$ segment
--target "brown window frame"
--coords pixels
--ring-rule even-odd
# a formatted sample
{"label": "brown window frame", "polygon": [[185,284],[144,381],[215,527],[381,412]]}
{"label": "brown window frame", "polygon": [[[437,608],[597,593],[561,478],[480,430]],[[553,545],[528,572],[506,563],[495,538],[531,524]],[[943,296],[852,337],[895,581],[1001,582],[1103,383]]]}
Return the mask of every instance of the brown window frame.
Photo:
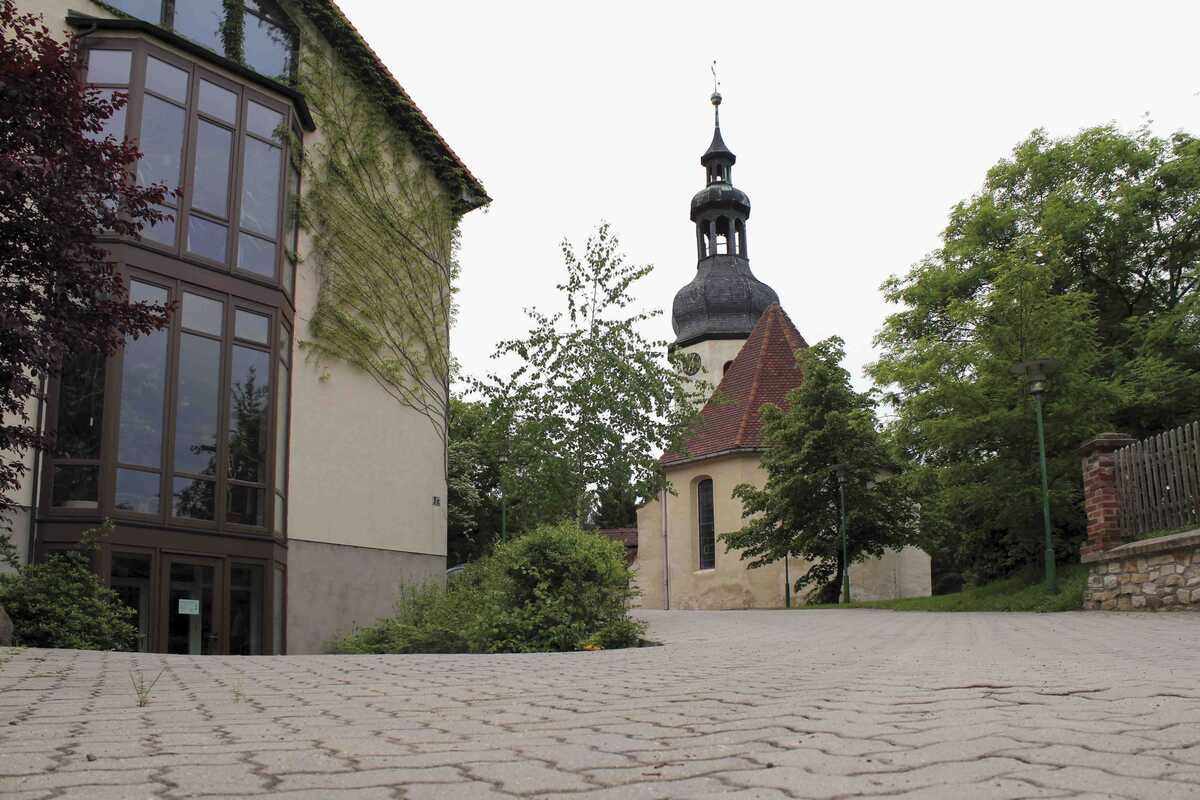
{"label": "brown window frame", "polygon": [[[290,232],[287,222],[289,164],[301,160],[302,141],[291,133],[300,127],[292,103],[267,94],[253,82],[218,73],[200,61],[183,56],[138,37],[88,38],[82,61],[86,65],[90,50],[124,50],[133,52],[129,86],[95,84],[96,88],[108,91],[125,91],[129,97],[125,111],[124,135],[136,144],[140,135],[146,94],[179,106],[177,101],[146,89],[147,58],[153,57],[188,72],[188,83],[183,148],[180,161],[180,187],[182,194],[170,212],[174,217],[175,233],[173,245],[166,245],[142,236],[138,245],[172,258],[242,279],[282,290],[290,301],[294,296],[294,263],[286,237]],[[275,251],[272,276],[268,277],[237,266],[244,173],[244,154],[247,137],[267,141],[246,128],[248,104],[252,101],[283,115],[279,140],[269,143],[281,149],[277,181]],[[199,111],[199,80],[204,80],[234,93],[237,99],[238,119],[232,136],[227,193],[227,218],[223,219],[209,212],[193,208],[198,132],[201,119],[229,129],[229,123]],[[193,215],[200,219],[226,226],[225,261],[219,261],[188,251],[186,246],[188,225]]]}
{"label": "brown window frame", "polygon": [[[169,299],[181,311],[184,292],[220,301],[224,306],[220,336],[183,328],[182,314],[177,311],[169,322],[165,385],[162,402],[162,432],[159,473],[159,511],[155,514],[115,508],[117,469],[152,472],[146,465],[124,464],[118,460],[124,349],[106,359],[104,382],[104,404],[98,478],[98,502],[95,508],[54,507],[52,501],[54,466],[72,464],[78,460],[47,457],[42,477],[41,513],[52,518],[110,518],[175,530],[203,532],[287,542],[286,501],[284,519],[277,532],[274,519],[277,425],[284,424],[283,439],[285,451],[290,439],[291,397],[290,385],[285,420],[276,419],[281,364],[285,354],[291,367],[291,347],[286,354],[280,352],[280,328],[285,325],[292,335],[293,324],[283,309],[252,300],[228,287],[223,290],[127,264],[120,269],[127,288],[131,280],[167,289]],[[228,427],[230,423],[231,360],[234,345],[266,352],[269,366],[269,393],[265,431],[266,449],[262,488],[263,523],[260,527],[227,520],[229,476]],[[220,368],[217,397],[217,460],[214,476],[178,472],[175,467],[175,438],[178,408],[180,350],[183,334],[201,336],[220,343]],[[214,481],[214,520],[203,520],[174,516],[173,482],[176,475]],[[268,343],[263,345],[235,337],[236,311],[240,309],[267,317]],[[57,422],[58,384],[55,380],[48,410],[51,427]],[[283,477],[286,483],[289,468],[286,451]]]}

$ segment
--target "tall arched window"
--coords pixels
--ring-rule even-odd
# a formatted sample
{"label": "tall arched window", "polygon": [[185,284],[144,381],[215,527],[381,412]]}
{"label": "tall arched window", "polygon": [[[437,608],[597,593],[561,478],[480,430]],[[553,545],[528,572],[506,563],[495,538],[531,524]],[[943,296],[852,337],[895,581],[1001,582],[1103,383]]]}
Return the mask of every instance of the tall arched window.
{"label": "tall arched window", "polygon": [[699,569],[715,569],[715,522],[713,496],[713,481],[707,478],[700,481],[697,486],[698,514],[699,560]]}

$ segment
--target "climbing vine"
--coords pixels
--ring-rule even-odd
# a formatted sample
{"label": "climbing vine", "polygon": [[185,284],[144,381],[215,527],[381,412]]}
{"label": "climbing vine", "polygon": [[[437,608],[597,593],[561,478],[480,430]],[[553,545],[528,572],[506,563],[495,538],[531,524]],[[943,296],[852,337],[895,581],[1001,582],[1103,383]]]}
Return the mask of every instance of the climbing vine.
{"label": "climbing vine", "polygon": [[312,361],[341,360],[365,371],[394,399],[427,418],[445,444],[450,373],[449,336],[458,266],[455,258],[459,215],[443,185],[371,92],[351,78],[337,54],[306,46],[302,58],[301,87],[311,107],[319,134],[304,156],[301,222],[310,235],[309,256],[320,280],[316,307],[308,326],[308,339],[301,344]]}

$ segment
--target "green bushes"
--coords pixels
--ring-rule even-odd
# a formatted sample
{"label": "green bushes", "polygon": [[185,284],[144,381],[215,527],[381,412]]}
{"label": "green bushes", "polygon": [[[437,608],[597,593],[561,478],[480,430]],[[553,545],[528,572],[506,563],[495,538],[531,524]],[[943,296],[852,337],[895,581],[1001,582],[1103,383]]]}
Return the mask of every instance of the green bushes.
{"label": "green bushes", "polygon": [[444,586],[439,582],[401,591],[394,616],[355,631],[329,645],[330,651],[343,653],[528,652],[630,647],[637,644],[643,626],[628,616],[625,603],[632,597],[631,578],[621,545],[567,523],[540,528],[496,547],[493,554],[475,563]]}
{"label": "green bushes", "polygon": [[126,606],[116,593],[104,586],[89,564],[89,556],[96,552],[96,538],[103,535],[110,523],[99,529],[84,533],[82,550],[72,550],[51,554],[44,563],[21,566],[18,573],[0,576],[0,602],[11,619],[14,627],[14,644],[35,647],[104,650],[132,650],[136,644],[137,630],[132,621],[137,613]]}

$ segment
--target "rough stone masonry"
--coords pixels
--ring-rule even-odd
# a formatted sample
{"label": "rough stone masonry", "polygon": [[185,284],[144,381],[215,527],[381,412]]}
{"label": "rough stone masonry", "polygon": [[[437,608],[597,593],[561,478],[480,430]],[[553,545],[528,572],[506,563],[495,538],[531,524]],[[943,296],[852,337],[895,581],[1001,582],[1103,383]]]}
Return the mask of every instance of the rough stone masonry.
{"label": "rough stone masonry", "polygon": [[1083,607],[1094,610],[1200,610],[1200,529],[1141,541],[1126,542],[1121,525],[1115,461],[1115,451],[1134,442],[1129,436],[1109,433],[1095,437],[1081,447],[1089,541],[1082,547],[1081,560],[1090,567]]}

